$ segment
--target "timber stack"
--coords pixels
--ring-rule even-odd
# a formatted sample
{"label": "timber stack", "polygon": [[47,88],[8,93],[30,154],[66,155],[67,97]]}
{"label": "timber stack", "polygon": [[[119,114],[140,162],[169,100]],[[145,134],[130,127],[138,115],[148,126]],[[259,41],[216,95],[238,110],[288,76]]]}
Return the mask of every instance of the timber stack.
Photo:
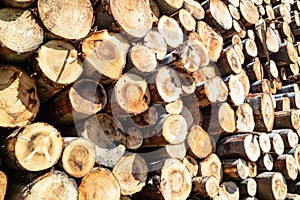
{"label": "timber stack", "polygon": [[300,59],[300,1],[295,0],[84,0],[1,0],[0,5],[0,157],[0,199],[60,199],[64,200],[131,199],[200,200],[204,199],[251,200],[260,199],[265,200],[300,199],[300,73],[299,69]]}

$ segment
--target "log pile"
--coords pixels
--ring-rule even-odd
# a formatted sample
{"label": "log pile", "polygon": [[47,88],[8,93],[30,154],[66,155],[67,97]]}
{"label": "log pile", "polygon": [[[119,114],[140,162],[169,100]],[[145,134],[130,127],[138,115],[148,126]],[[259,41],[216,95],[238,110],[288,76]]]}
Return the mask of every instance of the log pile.
{"label": "log pile", "polygon": [[257,199],[276,200],[300,198],[300,142],[300,74],[299,70],[300,58],[300,1],[294,0],[139,0],[1,0],[0,5],[0,158],[0,199],[64,199],[68,200],[109,199],[156,199],[177,200],[224,199],[232,200],[245,199]]}

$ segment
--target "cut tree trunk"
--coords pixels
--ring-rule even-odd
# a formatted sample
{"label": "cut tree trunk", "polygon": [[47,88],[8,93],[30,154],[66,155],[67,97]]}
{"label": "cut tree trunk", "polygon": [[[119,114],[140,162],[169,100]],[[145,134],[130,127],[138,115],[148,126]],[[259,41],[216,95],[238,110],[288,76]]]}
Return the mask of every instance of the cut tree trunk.
{"label": "cut tree trunk", "polygon": [[219,193],[221,197],[229,200],[238,200],[240,195],[239,194],[239,189],[235,182],[230,181],[226,181],[221,184],[219,189]]}
{"label": "cut tree trunk", "polygon": [[158,32],[159,31],[151,30],[145,35],[144,40],[144,45],[148,47],[155,55],[157,60],[163,60],[165,57],[167,53],[167,44],[163,35],[162,35]]}
{"label": "cut tree trunk", "polygon": [[119,183],[115,177],[111,172],[111,171],[105,168],[104,168],[99,167],[94,169],[85,176],[83,178],[81,181],[79,188],[78,186],[79,194],[78,199],[80,200],[101,199],[120,199],[121,194],[120,189]]}
{"label": "cut tree trunk", "polygon": [[258,81],[257,81],[252,84],[250,90],[251,93],[271,93],[271,84],[269,80],[267,79],[263,79]]}
{"label": "cut tree trunk", "polygon": [[96,72],[100,73],[102,74],[97,76],[103,75],[112,79],[119,79],[121,75],[126,62],[126,56],[129,46],[128,41],[125,40],[125,38],[118,34],[111,33],[106,30],[102,30],[94,33],[92,35],[84,39],[82,43],[82,51],[84,58],[84,68],[86,68],[84,72],[87,76],[91,77]]}
{"label": "cut tree trunk", "polygon": [[145,186],[147,177],[148,168],[143,158],[136,154],[130,153],[132,154],[125,155],[122,157],[114,167],[112,171],[113,174],[116,178],[120,186],[122,196],[123,195],[131,195],[138,192]]}
{"label": "cut tree trunk", "polygon": [[273,166],[274,171],[276,171],[281,172],[285,179],[290,179],[294,180],[297,178],[298,174],[298,167],[297,167],[295,158],[292,155],[288,154],[284,154],[279,156],[275,159],[274,160],[274,168]]}
{"label": "cut tree trunk", "polygon": [[245,102],[249,103],[252,108],[254,113],[255,125],[255,130],[260,131],[266,131],[268,132],[272,131],[274,122],[274,106],[271,94],[267,93],[263,93],[265,94],[260,94],[250,95],[246,98]]}
{"label": "cut tree trunk", "polygon": [[96,113],[104,108],[107,102],[107,97],[106,92],[103,86],[98,82],[87,79],[83,79],[76,82],[70,87],[55,97],[52,101],[48,101],[46,105],[42,111],[41,109],[40,115],[41,119],[45,120],[52,123],[52,124],[60,126],[72,123],[78,121]]}
{"label": "cut tree trunk", "polygon": [[298,61],[298,55],[297,51],[294,46],[293,43],[289,42],[287,42],[282,44],[281,43],[279,51],[276,53],[271,55],[271,58],[275,61],[277,66],[285,66],[290,64],[295,63]]}
{"label": "cut tree trunk", "polygon": [[273,158],[271,154],[267,153],[260,157],[257,163],[258,170],[261,171],[272,171],[274,163],[273,165]]}
{"label": "cut tree trunk", "polygon": [[64,147],[60,163],[64,170],[73,177],[80,178],[88,174],[91,170],[94,167],[96,158],[95,154],[95,147],[93,143],[92,144],[89,140],[82,138],[70,137],[66,137],[63,139],[64,143]]}
{"label": "cut tree trunk", "polygon": [[291,110],[291,103],[289,97],[285,96],[274,96],[276,100],[276,111],[287,111]]}
{"label": "cut tree trunk", "polygon": [[297,110],[291,110],[289,111],[278,111],[274,113],[274,129],[283,129],[287,128],[288,129],[292,129],[296,130],[300,128],[300,120],[299,111]]}
{"label": "cut tree trunk", "polygon": [[282,138],[284,143],[285,148],[290,149],[288,148],[293,148],[298,144],[299,138],[298,134],[292,130],[290,129],[282,129],[278,130],[274,130],[271,132],[275,133],[279,133]]}
{"label": "cut tree trunk", "polygon": [[40,18],[46,28],[53,34],[60,37],[67,39],[73,39],[77,40],[85,37],[89,33],[92,26],[93,20],[93,8],[91,2],[88,0],[77,0],[70,3],[65,2],[61,1],[58,5],[55,0],[38,0],[37,5]]}
{"label": "cut tree trunk", "polygon": [[177,19],[180,24],[180,25],[182,28],[184,33],[188,33],[192,31],[195,31],[196,27],[196,22],[191,13],[185,9],[184,10],[183,8],[179,10],[177,16],[176,14],[173,18]]}
{"label": "cut tree trunk", "polygon": [[249,175],[249,170],[248,165],[246,161],[242,159],[223,159],[222,162],[222,166],[224,174],[224,176],[230,179],[231,180],[239,180],[246,179]]}
{"label": "cut tree trunk", "polygon": [[[172,18],[165,15],[160,18],[158,23],[158,27],[157,27],[160,34],[164,37],[166,42],[170,49],[177,48],[179,45],[183,43],[183,32],[176,20]],[[172,35],[172,37],[169,36]]]}
{"label": "cut tree trunk", "polygon": [[25,60],[30,57],[43,41],[44,36],[43,30],[40,26],[37,21],[29,10],[26,10],[14,8],[2,8],[0,11],[0,23],[1,21],[0,30],[0,41],[1,45],[0,50],[0,57],[2,61],[11,62],[21,62]]}
{"label": "cut tree trunk", "polygon": [[300,145],[298,144],[297,146],[288,151],[288,154],[292,155],[295,159],[298,170],[300,171]]}
{"label": "cut tree trunk", "polygon": [[78,53],[74,46],[69,43],[65,41],[59,40],[52,40],[41,46],[41,47],[38,51],[36,61],[36,65],[33,65],[32,72],[37,83],[39,87],[39,95],[42,103],[46,101],[52,97],[68,85],[76,81],[81,74],[83,70],[81,62],[78,56]]}
{"label": "cut tree trunk", "polygon": [[6,195],[7,191],[8,178],[6,174],[2,171],[0,171],[0,188],[1,186],[0,195],[0,200],[4,200]]}
{"label": "cut tree trunk", "polygon": [[284,152],[284,143],[282,138],[280,134],[278,133],[269,133],[268,135],[270,139],[271,145],[271,153],[278,155],[282,155]]}
{"label": "cut tree trunk", "polygon": [[222,164],[217,154],[211,154],[208,156],[203,160],[199,162],[199,170],[198,175],[202,177],[207,177],[214,176],[218,181],[218,183],[221,183],[223,176]]}
{"label": "cut tree trunk", "polygon": [[244,89],[243,83],[239,80],[237,76],[233,75],[229,75],[231,76],[224,78],[224,81],[228,88],[229,94],[228,98],[229,97],[228,101],[230,102],[232,106],[237,107],[235,106],[240,106],[244,101],[245,98]]}
{"label": "cut tree trunk", "polygon": [[182,161],[183,163],[189,171],[191,175],[192,178],[197,176],[199,168],[198,165],[197,160],[192,157],[187,155],[187,157],[186,155]]}
{"label": "cut tree trunk", "polygon": [[23,127],[18,129],[8,136],[4,142],[2,149],[4,153],[5,157],[5,162],[8,166],[12,168],[30,171],[39,171],[47,169],[51,167],[56,164],[60,157],[62,152],[63,146],[63,142],[62,138],[57,130],[49,124],[38,122]]}
{"label": "cut tree trunk", "polygon": [[241,14],[241,20],[245,27],[248,27],[256,23],[259,19],[259,12],[257,8],[252,1],[248,0],[241,0],[239,6]]}
{"label": "cut tree trunk", "polygon": [[24,71],[14,66],[5,65],[0,67],[0,84],[1,88],[0,95],[0,127],[10,128],[16,127],[23,126],[29,123],[34,120],[38,112],[40,107],[40,103],[37,89],[36,85],[33,79],[28,76]]}
{"label": "cut tree trunk", "polygon": [[157,3],[162,13],[165,14],[169,15],[174,13],[176,11],[180,9],[183,5],[184,0],[173,1],[171,0],[156,0]]}
{"label": "cut tree trunk", "polygon": [[183,5],[184,9],[185,9],[192,14],[192,15],[195,19],[196,20],[200,20],[204,19],[205,15],[205,12],[203,8],[199,2],[194,0],[184,0],[184,4]]}
{"label": "cut tree trunk", "polygon": [[256,179],[250,178],[248,178],[244,180],[240,183],[239,187],[239,191],[241,196],[252,196],[252,197],[256,195],[257,189],[257,184],[255,180]]}
{"label": "cut tree trunk", "polygon": [[249,178],[255,178],[257,176],[258,172],[256,171],[258,171],[257,166],[258,165],[254,162],[248,162],[249,174]]}
{"label": "cut tree trunk", "polygon": [[264,133],[253,133],[258,135],[258,139],[261,151],[264,153],[269,153],[271,150],[271,142],[269,137],[268,134]]}
{"label": "cut tree trunk", "polygon": [[243,41],[244,49],[243,47],[243,52],[246,59],[250,59],[256,57],[258,55],[258,51],[255,41],[252,39],[248,38]]}
{"label": "cut tree trunk", "polygon": [[217,196],[219,191],[219,183],[217,179],[213,176],[206,176],[204,177],[196,177],[192,179],[193,188],[192,191],[192,195],[204,197],[202,198],[213,198]]}
{"label": "cut tree trunk", "polygon": [[259,58],[257,57],[256,56],[249,64],[244,67],[244,69],[250,81],[253,82],[260,80],[262,80],[264,76],[264,71],[261,63]]}
{"label": "cut tree trunk", "polygon": [[234,50],[233,46],[231,46],[223,51],[221,56],[216,64],[221,75],[223,77],[227,76],[231,74],[238,74],[241,72],[242,68],[239,57],[235,50]]}
{"label": "cut tree trunk", "polygon": [[217,154],[222,158],[242,158],[246,160],[256,162],[260,156],[260,151],[259,144],[257,140],[257,137],[251,134],[239,134],[241,135],[236,135],[228,137],[223,140],[222,140],[217,149]]}
{"label": "cut tree trunk", "polygon": [[277,172],[265,172],[260,174],[256,177],[257,187],[258,185],[257,196],[259,198],[265,200],[285,199],[287,192],[287,186],[284,178],[281,173]]}
{"label": "cut tree trunk", "polygon": [[188,133],[186,120],[185,119],[182,115],[169,115],[165,120],[162,127],[162,134],[166,141],[171,144],[179,144],[183,142],[186,138]]}
{"label": "cut tree trunk", "polygon": [[255,125],[254,117],[252,108],[251,107],[248,103],[244,103],[237,107],[236,113],[235,111],[236,117],[236,131],[239,132],[253,132]]}

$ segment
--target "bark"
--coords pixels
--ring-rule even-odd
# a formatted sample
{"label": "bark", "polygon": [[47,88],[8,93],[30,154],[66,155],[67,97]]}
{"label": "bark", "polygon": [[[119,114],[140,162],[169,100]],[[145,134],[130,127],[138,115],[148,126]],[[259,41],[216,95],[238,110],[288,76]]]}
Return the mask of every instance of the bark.
{"label": "bark", "polygon": [[223,198],[225,198],[229,200],[238,200],[239,198],[239,189],[237,185],[235,185],[237,184],[231,181],[226,181],[228,182],[224,182],[220,185],[219,192],[220,196]]}
{"label": "bark", "polygon": [[285,148],[289,149],[292,148],[293,148],[298,144],[299,138],[297,133],[290,129],[280,129],[278,130],[274,130],[273,133],[278,133],[282,137],[284,144]]}
{"label": "bark", "polygon": [[261,63],[259,58],[257,57],[256,56],[249,64],[244,67],[244,69],[250,81],[253,82],[257,81],[262,80],[264,76],[264,72],[263,67]]}
{"label": "bark", "polygon": [[276,97],[275,95],[276,103],[276,111],[287,111],[291,110],[291,103],[289,97],[285,96],[278,96]]}
{"label": "bark", "polygon": [[187,156],[184,157],[182,161],[183,163],[189,171],[191,175],[192,178],[197,176],[199,168],[198,165],[197,160],[192,157],[187,155]]}
{"label": "bark", "polygon": [[297,167],[295,158],[292,155],[288,154],[285,154],[281,155],[274,160],[274,171],[276,171],[281,172],[285,179],[290,179],[294,180],[297,178],[298,174],[298,167]]}
{"label": "bark", "polygon": [[272,89],[271,91],[271,84],[269,80],[267,79],[263,79],[258,81],[257,81],[252,84],[250,90],[251,93],[271,93]]}
{"label": "bark", "polygon": [[[39,46],[43,42],[44,34],[43,30],[33,15],[29,10],[25,10],[16,8],[2,8],[0,11],[0,23],[1,21],[0,30],[0,44],[1,42],[0,51],[0,56],[1,60],[9,63],[20,62],[25,60],[30,57]],[[11,3],[14,1],[10,1]]]}
{"label": "bark", "polygon": [[98,199],[120,199],[121,193],[119,184],[117,180],[110,170],[104,168],[98,167],[99,168],[95,168],[85,176],[83,178],[78,189],[79,193],[78,198],[79,200]]}
{"label": "bark", "polygon": [[182,7],[183,5],[184,0],[175,1],[167,0],[156,0],[157,3],[160,9],[163,14],[169,15],[173,13]]}
{"label": "bark", "polygon": [[238,74],[241,72],[242,68],[238,54],[236,52],[233,47],[229,47],[223,51],[221,56],[216,64],[220,73],[222,77],[227,76],[231,74]]}
{"label": "bark", "polygon": [[273,167],[274,164],[272,155],[268,153],[260,157],[257,163],[258,169],[260,171],[272,171]]}
{"label": "bark", "polygon": [[47,169],[51,167],[57,163],[61,155],[63,147],[63,142],[62,138],[57,130],[52,126],[48,124],[44,123],[38,122],[23,127],[16,130],[5,139],[2,149],[4,153],[5,157],[5,164],[12,168],[30,171],[39,171]]}
{"label": "bark", "polygon": [[274,113],[274,129],[282,129],[286,128],[290,129],[294,129],[296,130],[300,128],[300,118],[298,110],[292,110],[288,111],[278,111]]}
{"label": "bark", "polygon": [[280,48],[278,52],[270,56],[276,62],[277,66],[283,66],[288,65],[294,63],[296,63],[298,60],[298,55],[297,51],[294,46],[291,42],[288,42],[281,44]]}
{"label": "bark", "polygon": [[13,128],[23,126],[33,121],[37,115],[40,107],[40,103],[37,89],[36,85],[33,79],[28,76],[25,72],[17,67],[8,65],[3,65],[5,66],[0,66],[0,83],[1,87],[0,96],[0,127],[8,128],[9,127]]}
{"label": "bark", "polygon": [[222,162],[222,166],[224,174],[224,176],[230,179],[231,180],[241,180],[246,179],[249,175],[249,170],[248,165],[246,161],[242,159],[223,159]]}
{"label": "bark", "polygon": [[196,20],[200,20],[204,19],[205,15],[205,12],[203,8],[199,2],[194,0],[184,0],[184,5],[183,3],[184,10],[185,8],[188,12],[192,13],[191,14],[195,19]]}
{"label": "bark", "polygon": [[252,196],[252,197],[256,195],[257,189],[257,184],[255,180],[256,179],[250,178],[248,178],[244,180],[240,183],[239,187],[240,195],[243,196]]}
{"label": "bark", "polygon": [[196,196],[200,196],[204,198],[213,198],[217,196],[219,191],[219,183],[217,179],[213,176],[206,176],[204,177],[196,177],[192,179],[193,186],[192,193],[192,194]]}
{"label": "bark", "polygon": [[67,39],[80,39],[85,37],[89,33],[92,26],[93,20],[93,8],[91,2],[87,0],[81,0],[73,1],[72,3],[60,2],[60,4],[56,4],[56,1],[52,0],[42,1],[43,0],[38,0],[38,10],[40,18],[46,28],[53,34],[60,37]]}
{"label": "bark", "polygon": [[0,4],[1,5],[7,6],[10,7],[23,8],[27,8],[35,1],[33,0],[20,0],[22,1],[18,0],[3,0]]}
{"label": "bark", "polygon": [[259,13],[256,7],[252,1],[248,0],[243,0],[240,2],[240,6],[241,18],[242,16],[241,20],[245,27],[248,27],[254,24],[258,21],[259,17]]}

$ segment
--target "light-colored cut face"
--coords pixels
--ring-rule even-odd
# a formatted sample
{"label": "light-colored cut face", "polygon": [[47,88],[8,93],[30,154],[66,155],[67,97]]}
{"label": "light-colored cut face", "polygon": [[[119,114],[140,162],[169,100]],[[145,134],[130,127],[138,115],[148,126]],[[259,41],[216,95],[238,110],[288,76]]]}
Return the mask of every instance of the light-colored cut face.
{"label": "light-colored cut face", "polygon": [[291,155],[288,155],[286,159],[286,166],[288,173],[289,177],[293,180],[295,180],[297,178],[298,174],[298,169],[297,167],[295,158]]}
{"label": "light-colored cut face", "polygon": [[244,141],[244,147],[248,157],[251,161],[256,162],[260,156],[260,150],[258,141],[256,137],[257,136],[252,135],[248,135],[248,137],[247,135]]}
{"label": "light-colored cut face", "polygon": [[25,53],[37,49],[39,45],[43,42],[43,30],[38,24],[29,10],[24,10],[12,8],[5,8],[0,10],[0,42],[6,47],[15,52],[20,53]]}
{"label": "light-colored cut face", "polygon": [[284,143],[282,137],[278,134],[276,134],[273,139],[273,141],[272,145],[277,148],[273,148],[275,149],[275,153],[278,155],[282,155],[284,151]]}
{"label": "light-colored cut face", "polygon": [[253,2],[249,0],[241,0],[240,5],[240,10],[242,15],[249,23],[254,24],[259,20],[259,14],[258,10],[255,6]]}
{"label": "light-colored cut face", "polygon": [[211,0],[210,3],[210,8],[209,8],[212,15],[215,20],[226,30],[228,30],[232,28],[232,18],[230,13],[226,5],[223,1],[219,0]]}
{"label": "light-colored cut face", "polygon": [[219,109],[218,116],[220,124],[223,130],[230,133],[234,131],[235,131],[236,127],[235,123],[236,123],[235,115],[234,111],[228,103],[223,103],[220,107]]}
{"label": "light-colored cut face", "polygon": [[167,141],[172,144],[179,144],[183,142],[186,138],[187,134],[187,125],[186,121],[184,117],[180,115],[169,115],[164,122],[162,129],[162,134],[166,140]]}
{"label": "light-colored cut face", "polygon": [[175,48],[182,44],[183,40],[183,34],[182,30],[176,20],[165,15],[161,17],[158,24],[158,30],[164,37],[167,43],[170,47]]}
{"label": "light-colored cut face", "polygon": [[206,82],[204,87],[205,87],[206,94],[208,98],[211,102],[217,102],[215,101],[223,102],[227,99],[228,93],[228,89],[223,80],[218,76],[214,76],[214,77],[210,79]]}
{"label": "light-colored cut face", "polygon": [[226,55],[228,61],[230,66],[234,72],[234,73],[239,74],[241,72],[242,68],[238,54],[236,52],[232,46],[231,48],[227,50]]}
{"label": "light-colored cut face", "polygon": [[287,186],[284,178],[282,174],[280,173],[275,173],[272,179],[272,192],[276,200],[277,199],[285,199],[287,192]]}
{"label": "light-colored cut face", "polygon": [[262,98],[261,101],[261,106],[260,108],[262,113],[263,119],[265,126],[269,132],[270,131],[271,131],[273,127],[274,121],[274,107],[272,98],[270,94],[265,93]]}

